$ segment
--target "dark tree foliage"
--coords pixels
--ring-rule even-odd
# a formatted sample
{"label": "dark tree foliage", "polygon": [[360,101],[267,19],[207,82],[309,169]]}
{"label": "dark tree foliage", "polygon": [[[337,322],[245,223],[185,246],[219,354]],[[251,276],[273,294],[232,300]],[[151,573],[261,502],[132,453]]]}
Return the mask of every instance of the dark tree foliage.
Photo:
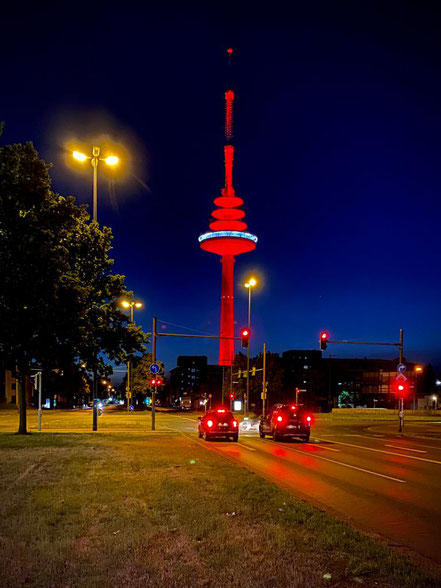
{"label": "dark tree foliage", "polygon": [[102,373],[104,365],[103,354],[116,363],[125,362],[129,354],[142,350],[145,337],[141,329],[127,323],[127,317],[119,308],[118,301],[122,296],[130,298],[131,293],[126,291],[123,275],[112,274],[113,260],[109,258],[112,239],[111,229],[91,222],[85,206],[77,206],[73,197],[64,197],[52,192],[48,166],[39,156],[32,143],[3,146],[0,150],[0,354],[7,366],[16,367],[21,377],[28,373],[32,361],[39,363],[45,369],[63,368],[68,365],[85,363],[89,371]]}

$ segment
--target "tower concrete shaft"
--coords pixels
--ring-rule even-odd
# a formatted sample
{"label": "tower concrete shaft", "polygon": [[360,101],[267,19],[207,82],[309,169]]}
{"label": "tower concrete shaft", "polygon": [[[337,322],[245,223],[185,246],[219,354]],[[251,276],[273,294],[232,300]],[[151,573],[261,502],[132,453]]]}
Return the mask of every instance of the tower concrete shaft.
{"label": "tower concrete shaft", "polygon": [[222,269],[221,306],[220,329],[219,364],[228,366],[232,365],[234,358],[234,268],[235,258],[231,255],[224,255],[221,257]]}

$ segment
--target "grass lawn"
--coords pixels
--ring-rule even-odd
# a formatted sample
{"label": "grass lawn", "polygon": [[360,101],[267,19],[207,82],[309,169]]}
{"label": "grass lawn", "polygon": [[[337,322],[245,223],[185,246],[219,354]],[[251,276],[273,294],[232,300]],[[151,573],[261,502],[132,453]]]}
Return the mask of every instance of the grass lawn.
{"label": "grass lawn", "polygon": [[23,586],[92,587],[122,586],[169,587],[246,587],[382,586],[440,586],[441,580],[416,567],[414,563],[301,501],[284,491],[201,446],[196,439],[183,434],[134,435],[128,434],[34,434],[23,437],[0,433],[0,461],[1,475],[0,498],[0,584],[3,588]]}

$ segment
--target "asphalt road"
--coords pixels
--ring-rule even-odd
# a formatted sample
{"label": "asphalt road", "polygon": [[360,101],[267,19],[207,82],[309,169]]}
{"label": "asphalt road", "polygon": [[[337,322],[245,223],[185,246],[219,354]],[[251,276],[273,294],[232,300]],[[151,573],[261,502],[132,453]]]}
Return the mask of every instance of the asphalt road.
{"label": "asphalt road", "polygon": [[[398,435],[396,423],[359,423],[355,422],[329,423],[318,421],[312,429],[311,442],[306,444],[295,441],[275,442],[270,438],[260,439],[256,431],[242,432],[238,443],[221,441],[199,442],[208,448],[282,486],[298,496],[343,518],[362,530],[379,535],[392,545],[411,550],[441,564],[441,423],[414,423],[406,425],[406,435]],[[197,417],[192,415],[160,414],[159,425],[193,436],[197,435]]]}

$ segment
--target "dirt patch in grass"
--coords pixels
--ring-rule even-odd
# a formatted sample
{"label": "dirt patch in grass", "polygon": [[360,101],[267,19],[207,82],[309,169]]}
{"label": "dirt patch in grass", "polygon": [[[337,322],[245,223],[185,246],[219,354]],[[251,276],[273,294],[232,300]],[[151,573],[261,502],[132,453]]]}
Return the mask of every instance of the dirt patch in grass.
{"label": "dirt patch in grass", "polygon": [[254,474],[234,465],[185,436],[179,435],[136,437],[106,434],[101,436],[83,435],[50,435],[18,439],[12,435],[0,435],[0,467],[2,472],[0,490],[0,585],[5,587],[32,586],[94,587],[127,586],[171,587],[202,586],[217,588],[253,586],[258,587],[383,586],[440,586],[440,580],[389,549],[297,499]]}

